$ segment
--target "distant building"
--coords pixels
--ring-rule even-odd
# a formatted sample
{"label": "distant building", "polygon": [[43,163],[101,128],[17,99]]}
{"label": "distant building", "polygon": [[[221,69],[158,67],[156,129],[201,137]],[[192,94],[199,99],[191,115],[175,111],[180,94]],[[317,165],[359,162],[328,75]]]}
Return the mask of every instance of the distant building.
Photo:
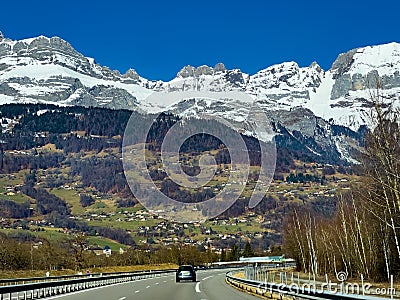
{"label": "distant building", "polygon": [[103,250],[103,254],[105,254],[107,256],[111,256],[112,252],[110,247],[107,245],[106,245]]}
{"label": "distant building", "polygon": [[103,250],[104,252],[103,248],[99,247],[92,247],[87,250],[89,250],[96,254],[97,255],[102,255],[104,254]]}

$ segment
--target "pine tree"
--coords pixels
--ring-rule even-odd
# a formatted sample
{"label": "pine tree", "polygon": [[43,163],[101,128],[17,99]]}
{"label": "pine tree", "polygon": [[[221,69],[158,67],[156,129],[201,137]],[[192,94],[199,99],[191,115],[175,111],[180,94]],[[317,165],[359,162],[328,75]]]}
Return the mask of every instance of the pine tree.
{"label": "pine tree", "polygon": [[221,262],[225,262],[227,260],[226,253],[225,249],[222,249],[220,259]]}
{"label": "pine tree", "polygon": [[229,254],[229,259],[227,260],[232,261],[237,261],[239,258],[239,254],[240,256],[238,245],[235,243],[232,247],[232,248]]}
{"label": "pine tree", "polygon": [[254,252],[249,242],[246,242],[242,255],[244,257],[250,257],[254,256]]}

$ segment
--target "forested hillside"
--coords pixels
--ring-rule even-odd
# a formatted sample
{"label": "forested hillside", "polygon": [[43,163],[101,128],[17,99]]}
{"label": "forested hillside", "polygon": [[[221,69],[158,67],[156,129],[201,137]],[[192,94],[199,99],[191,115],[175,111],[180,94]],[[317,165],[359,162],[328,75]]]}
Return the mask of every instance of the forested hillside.
{"label": "forested hillside", "polygon": [[[243,136],[250,158],[250,174],[243,194],[232,206],[220,216],[203,224],[174,224],[158,218],[156,214],[146,211],[137,201],[126,182],[121,157],[122,143],[126,124],[131,116],[140,122],[146,118],[155,118],[146,140],[149,155],[147,166],[151,177],[161,192],[181,202],[194,203],[201,202],[211,198],[223,188],[230,173],[230,154],[222,141],[208,134],[198,134],[189,138],[181,145],[180,152],[183,171],[189,175],[195,175],[199,172],[198,157],[204,153],[213,155],[218,165],[215,177],[206,187],[193,189],[182,188],[170,179],[161,165],[160,154],[161,144],[166,133],[180,118],[170,114],[162,114],[156,117],[129,111],[97,108],[67,107],[39,104],[3,105],[0,109],[0,119],[2,124],[0,158],[0,226],[6,234],[27,240],[56,240],[63,237],[69,239],[78,234],[83,234],[88,248],[110,243],[115,247],[131,247],[148,251],[155,251],[173,244],[200,247],[201,253],[210,248],[216,253],[228,252],[234,246],[242,248],[247,240],[259,255],[283,242],[281,236],[284,216],[294,207],[305,206],[326,216],[331,216],[336,206],[335,189],[347,188],[349,180],[356,177],[354,169],[333,155],[322,156],[310,151],[308,145],[314,141],[289,132],[281,124],[273,123],[280,133],[276,136],[277,152],[276,170],[272,184],[261,203],[252,210],[248,209],[248,202],[259,175],[260,149],[259,141],[252,137]],[[362,141],[360,134],[336,127],[338,131]],[[188,119],[184,122],[201,122],[194,119]]]}

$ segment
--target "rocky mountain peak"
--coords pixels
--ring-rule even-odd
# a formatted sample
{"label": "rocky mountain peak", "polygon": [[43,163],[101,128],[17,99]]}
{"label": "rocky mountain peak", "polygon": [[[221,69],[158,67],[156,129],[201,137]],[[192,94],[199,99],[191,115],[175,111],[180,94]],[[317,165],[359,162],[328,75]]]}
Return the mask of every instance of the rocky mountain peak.
{"label": "rocky mountain peak", "polygon": [[222,63],[217,63],[214,68],[210,67],[211,66],[204,65],[197,67],[197,68],[190,65],[188,65],[184,67],[177,73],[177,77],[179,78],[198,77],[202,75],[214,75],[214,74],[226,72],[227,70],[224,64]]}
{"label": "rocky mountain peak", "polygon": [[135,70],[130,68],[131,69],[126,70],[128,71],[123,75],[121,76],[124,78],[128,78],[132,79],[137,80],[139,79],[139,75],[138,74]]}
{"label": "rocky mountain peak", "polygon": [[323,72],[323,70],[320,66],[316,61],[315,61],[311,63],[309,67],[310,69],[314,69],[318,72]]}
{"label": "rocky mountain peak", "polygon": [[[354,49],[339,55],[333,64],[331,70],[332,76],[335,81],[331,93],[331,99],[338,99],[349,95],[354,92],[376,87],[376,80],[379,76],[383,89],[390,89],[400,87],[400,43],[390,43],[376,46],[370,46]],[[368,101],[367,97],[362,97],[363,101]]]}
{"label": "rocky mountain peak", "polygon": [[190,65],[188,65],[184,67],[177,73],[177,77],[185,78],[194,76],[196,68]]}
{"label": "rocky mountain peak", "polygon": [[[196,67],[189,65],[182,68],[172,81],[151,81],[139,76],[134,69],[130,69],[123,75],[118,71],[97,64],[93,58],[86,57],[78,52],[66,41],[58,37],[49,37],[42,36],[15,41],[5,38],[0,32],[0,98],[9,103],[32,102],[48,102],[66,105],[100,106],[113,108],[140,109],[149,112],[158,112],[171,109],[173,104],[182,108],[180,104],[160,101],[146,102],[147,96],[156,91],[207,91],[214,92],[241,91],[252,96],[265,111],[290,111],[297,107],[308,108],[317,116],[327,120],[333,120],[334,124],[348,126],[357,131],[360,125],[368,124],[367,113],[370,106],[367,88],[373,86],[373,79],[379,77],[383,84],[384,92],[388,99],[400,99],[400,43],[393,43],[354,49],[339,55],[333,64],[332,69],[325,72],[315,61],[309,67],[301,67],[295,62],[286,62],[270,66],[252,75],[246,74],[237,69],[227,70],[223,63],[218,63],[213,67],[205,65]],[[223,101],[214,101],[203,108],[215,114],[231,112],[232,119],[239,119],[247,104]],[[185,115],[184,111],[180,110],[175,112]],[[185,109],[191,109],[185,101]],[[196,103],[198,109],[200,104]]]}
{"label": "rocky mountain peak", "polygon": [[331,71],[334,75],[334,79],[342,75],[349,70],[351,66],[354,61],[354,55],[357,51],[357,49],[355,49],[348,51],[349,52],[339,54],[339,55],[332,65],[331,70]]}
{"label": "rocky mountain peak", "polygon": [[282,82],[289,82],[294,80],[297,81],[299,70],[299,65],[295,62],[286,62],[274,65],[262,70],[251,76],[253,82],[257,82],[259,86],[262,85],[268,88],[275,88],[279,87]]}
{"label": "rocky mountain peak", "polygon": [[206,65],[202,65],[202,66],[197,67],[195,71],[195,75],[199,76],[204,75],[213,75],[214,69]]}
{"label": "rocky mountain peak", "polygon": [[43,36],[41,36],[34,38],[23,39],[18,41],[13,41],[9,39],[5,39],[1,33],[0,40],[2,46],[2,50],[0,56],[7,55],[29,56],[36,59],[43,61],[50,60],[57,53],[82,59],[84,59],[84,56],[78,52],[66,41],[58,37],[54,37],[50,38]]}
{"label": "rocky mountain peak", "polygon": [[227,69],[226,68],[224,64],[220,62],[221,63],[217,63],[214,68],[214,70],[216,73],[219,72],[226,72]]}
{"label": "rocky mountain peak", "polygon": [[391,68],[400,69],[399,62],[400,64],[400,43],[393,42],[391,43],[364,47],[353,49],[339,55],[332,65],[331,71],[336,75],[336,77],[340,76],[347,72],[353,73],[366,74],[374,68],[382,73]]}

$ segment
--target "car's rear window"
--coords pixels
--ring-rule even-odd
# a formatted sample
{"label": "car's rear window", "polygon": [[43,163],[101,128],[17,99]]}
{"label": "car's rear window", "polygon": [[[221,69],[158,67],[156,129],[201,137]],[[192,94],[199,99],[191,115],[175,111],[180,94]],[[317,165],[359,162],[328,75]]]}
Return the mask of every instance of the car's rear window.
{"label": "car's rear window", "polygon": [[192,271],[192,267],[190,266],[180,266],[179,269],[179,271]]}

